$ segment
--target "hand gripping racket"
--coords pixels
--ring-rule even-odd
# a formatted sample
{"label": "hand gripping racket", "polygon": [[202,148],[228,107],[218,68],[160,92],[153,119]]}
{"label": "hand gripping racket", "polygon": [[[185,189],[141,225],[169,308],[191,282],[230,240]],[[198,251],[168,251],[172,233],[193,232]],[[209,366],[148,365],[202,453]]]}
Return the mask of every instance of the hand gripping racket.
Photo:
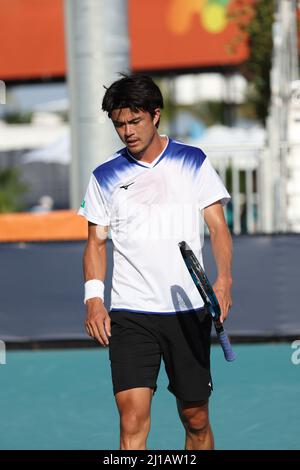
{"label": "hand gripping racket", "polygon": [[211,285],[205,273],[195,255],[189,246],[184,240],[178,244],[184,261],[195,284],[204,302],[205,306],[212,317],[217,335],[221,344],[224,354],[226,360],[230,362],[235,360],[236,356],[232,348],[226,332],[220,320],[221,311],[219,303]]}

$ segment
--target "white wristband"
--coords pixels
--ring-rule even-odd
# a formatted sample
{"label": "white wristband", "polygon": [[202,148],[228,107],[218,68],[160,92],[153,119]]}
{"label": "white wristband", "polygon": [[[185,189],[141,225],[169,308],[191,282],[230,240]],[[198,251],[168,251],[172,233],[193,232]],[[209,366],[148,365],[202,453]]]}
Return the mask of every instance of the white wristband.
{"label": "white wristband", "polygon": [[99,298],[103,300],[104,298],[104,284],[101,280],[93,279],[93,280],[86,281],[84,286],[85,288],[84,304],[86,304],[86,301],[92,298]]}

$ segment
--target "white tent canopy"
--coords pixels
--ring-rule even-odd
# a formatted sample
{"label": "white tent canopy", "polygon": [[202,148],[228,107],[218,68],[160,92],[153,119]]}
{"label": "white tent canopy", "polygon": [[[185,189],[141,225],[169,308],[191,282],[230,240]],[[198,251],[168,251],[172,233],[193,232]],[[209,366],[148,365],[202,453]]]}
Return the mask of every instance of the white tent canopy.
{"label": "white tent canopy", "polygon": [[228,127],[221,125],[215,125],[206,129],[202,136],[194,140],[190,140],[190,144],[201,147],[204,146],[235,146],[248,145],[259,146],[263,146],[265,142],[265,130],[259,126],[255,126],[247,128],[241,127]]}
{"label": "white tent canopy", "polygon": [[22,160],[25,163],[36,162],[36,161],[48,163],[52,162],[64,164],[69,164],[71,159],[70,140],[70,136],[69,132],[65,132],[63,136],[62,136],[54,142],[49,145],[27,152],[23,155]]}
{"label": "white tent canopy", "polygon": [[8,124],[0,120],[0,152],[28,149],[36,149],[50,145],[64,136],[68,133],[69,125],[65,123],[61,123],[55,116],[48,115],[38,116],[33,124]]}

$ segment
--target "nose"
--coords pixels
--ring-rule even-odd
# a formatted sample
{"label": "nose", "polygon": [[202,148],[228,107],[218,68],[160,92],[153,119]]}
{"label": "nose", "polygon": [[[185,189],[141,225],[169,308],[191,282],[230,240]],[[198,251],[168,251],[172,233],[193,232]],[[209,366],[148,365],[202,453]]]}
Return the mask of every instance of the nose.
{"label": "nose", "polygon": [[131,124],[126,124],[125,127],[125,138],[127,138],[131,136],[133,134],[133,130]]}

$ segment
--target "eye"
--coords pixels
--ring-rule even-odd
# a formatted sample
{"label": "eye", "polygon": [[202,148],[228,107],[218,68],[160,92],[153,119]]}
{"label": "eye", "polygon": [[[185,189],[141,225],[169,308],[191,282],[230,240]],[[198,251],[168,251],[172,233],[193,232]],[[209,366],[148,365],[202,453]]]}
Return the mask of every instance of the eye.
{"label": "eye", "polygon": [[115,129],[116,128],[120,128],[124,125],[123,124],[118,122],[114,122]]}

